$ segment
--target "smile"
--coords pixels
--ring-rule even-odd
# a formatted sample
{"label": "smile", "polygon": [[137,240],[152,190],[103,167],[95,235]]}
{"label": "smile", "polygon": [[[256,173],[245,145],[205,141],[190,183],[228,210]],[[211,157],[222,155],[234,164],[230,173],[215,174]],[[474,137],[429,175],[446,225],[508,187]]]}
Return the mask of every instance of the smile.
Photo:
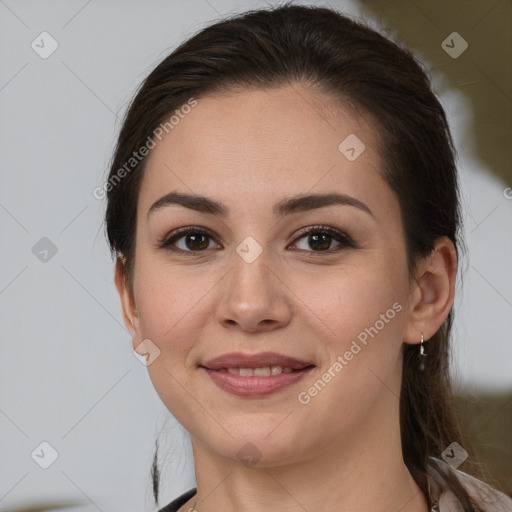
{"label": "smile", "polygon": [[271,394],[277,392],[294,384],[303,379],[316,366],[309,366],[305,368],[294,370],[288,367],[272,366],[271,367],[251,368],[234,368],[214,370],[200,366],[200,369],[206,372],[214,383],[221,389],[233,395],[249,397],[259,397]]}
{"label": "smile", "polygon": [[265,366],[267,367],[249,368],[224,368],[217,370],[224,373],[228,373],[234,375],[239,375],[245,377],[257,376],[258,377],[268,377],[272,375],[279,375],[283,373],[291,373],[295,370],[290,367],[274,366]]}

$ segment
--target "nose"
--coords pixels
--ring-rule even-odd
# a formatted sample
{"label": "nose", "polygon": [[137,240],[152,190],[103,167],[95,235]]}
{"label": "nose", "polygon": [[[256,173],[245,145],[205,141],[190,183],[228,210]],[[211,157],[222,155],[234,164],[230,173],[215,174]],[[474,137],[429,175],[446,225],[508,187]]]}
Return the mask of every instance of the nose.
{"label": "nose", "polygon": [[234,264],[223,280],[220,299],[216,312],[218,321],[227,329],[237,329],[248,332],[265,332],[284,327],[290,322],[293,308],[292,298],[293,294],[285,284],[283,276],[275,265],[271,268],[271,262],[265,249],[255,261],[250,263],[246,261],[236,253],[233,256]]}

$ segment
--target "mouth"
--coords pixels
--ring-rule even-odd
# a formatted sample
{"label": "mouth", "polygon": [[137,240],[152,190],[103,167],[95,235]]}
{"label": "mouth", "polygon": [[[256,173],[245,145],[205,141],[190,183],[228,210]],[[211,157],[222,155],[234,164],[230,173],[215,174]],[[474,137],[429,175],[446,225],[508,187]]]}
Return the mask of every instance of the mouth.
{"label": "mouth", "polygon": [[223,355],[199,365],[200,368],[206,371],[215,384],[225,391],[240,396],[262,396],[270,394],[296,383],[317,366],[312,363],[271,352],[267,352],[253,355],[234,353]]}
{"label": "mouth", "polygon": [[257,354],[246,354],[240,353],[231,353],[222,355],[198,365],[205,368],[218,371],[229,370],[243,371],[242,375],[249,376],[254,375],[248,371],[258,371],[255,376],[266,376],[283,373],[290,373],[296,370],[302,370],[310,366],[314,366],[313,363],[273,352],[265,352]]}
{"label": "mouth", "polygon": [[232,375],[237,375],[245,377],[267,377],[289,373],[298,372],[302,371],[304,369],[309,368],[314,366],[308,366],[302,369],[294,369],[290,367],[285,367],[278,365],[271,365],[273,366],[268,366],[253,368],[241,368],[235,367],[223,368],[216,370],[209,368],[205,368],[207,369],[223,373],[228,373]]}

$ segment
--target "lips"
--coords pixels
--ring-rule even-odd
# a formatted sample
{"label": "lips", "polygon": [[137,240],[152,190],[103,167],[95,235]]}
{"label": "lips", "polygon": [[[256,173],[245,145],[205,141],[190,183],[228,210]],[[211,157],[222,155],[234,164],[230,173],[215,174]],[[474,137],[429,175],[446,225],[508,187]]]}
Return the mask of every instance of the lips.
{"label": "lips", "polygon": [[251,369],[269,367],[275,367],[290,368],[293,370],[301,370],[315,365],[310,362],[305,361],[273,352],[267,352],[256,354],[246,354],[240,353],[228,353],[207,361],[199,365],[200,366],[212,370],[216,370],[241,369],[239,368]]}
{"label": "lips", "polygon": [[233,395],[250,398],[263,397],[277,392],[297,383],[315,368],[314,364],[295,358],[272,352],[267,352],[256,354],[231,353],[223,355],[207,361],[198,366],[201,370],[206,372],[214,383],[221,389]]}

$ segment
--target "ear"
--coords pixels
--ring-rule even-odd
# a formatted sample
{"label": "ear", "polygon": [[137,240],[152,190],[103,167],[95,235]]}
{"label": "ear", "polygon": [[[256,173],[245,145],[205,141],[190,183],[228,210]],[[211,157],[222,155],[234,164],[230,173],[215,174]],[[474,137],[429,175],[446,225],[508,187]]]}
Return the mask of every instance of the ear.
{"label": "ear", "polygon": [[132,336],[132,343],[134,350],[141,343],[140,328],[138,313],[135,302],[133,291],[130,287],[126,272],[126,258],[121,254],[117,256],[115,271],[115,282],[120,298],[124,322]]}
{"label": "ear", "polygon": [[432,252],[418,263],[414,279],[411,286],[409,310],[409,317],[404,332],[403,341],[410,344],[420,343],[422,333],[425,341],[432,337],[440,327],[448,315],[453,302],[457,269],[457,254],[453,242],[445,235],[436,240]]}

